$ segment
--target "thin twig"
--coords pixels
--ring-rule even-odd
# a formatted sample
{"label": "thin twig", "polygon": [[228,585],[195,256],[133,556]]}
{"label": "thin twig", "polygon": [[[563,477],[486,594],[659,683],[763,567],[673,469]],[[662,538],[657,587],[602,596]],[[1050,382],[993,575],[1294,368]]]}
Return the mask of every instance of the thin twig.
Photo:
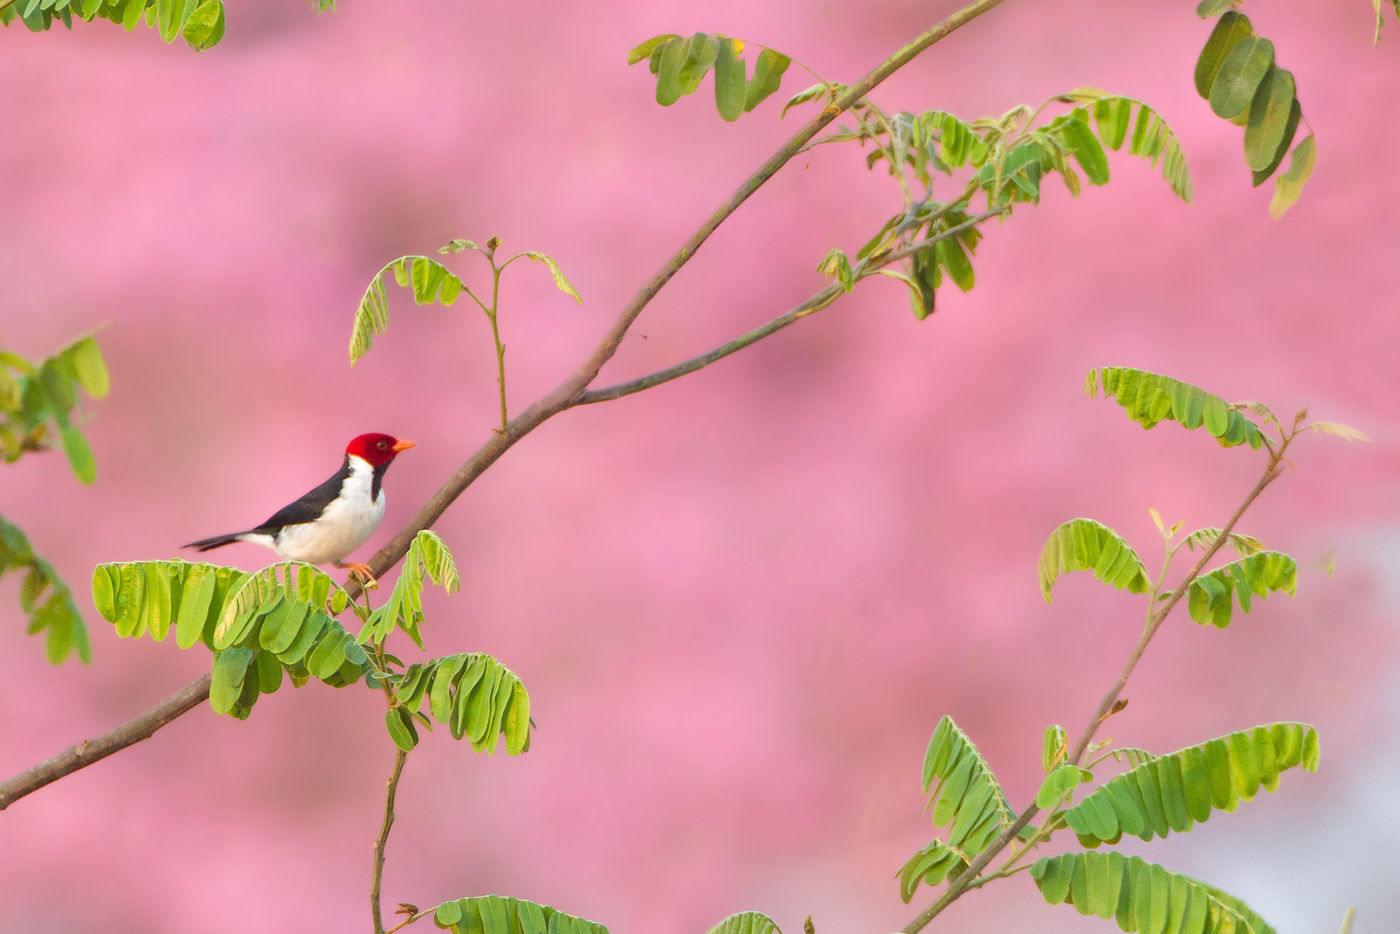
{"label": "thin twig", "polygon": [[[485,470],[519,440],[548,419],[575,404],[614,353],[637,316],[725,220],[814,137],[825,126],[905,64],[959,28],[1000,5],[1006,0],[975,0],[902,47],[805,124],[767,160],[701,226],[640,290],[620,313],[588,358],[555,389],[538,400],[502,429],[496,432],[456,470],[407,525],[368,562],[376,578],[384,574],[403,557],[417,532],[432,527],[450,505]],[[206,674],[150,710],[91,742],[104,747],[103,757],[147,736],[195,706],[208,696],[210,676]],[[7,804],[88,764],[64,755],[23,773],[31,779],[23,785],[15,777],[0,785],[0,802]]]}
{"label": "thin twig", "polygon": [[394,767],[387,784],[384,813],[381,829],[377,840],[373,848],[373,870],[370,894],[374,934],[385,934],[380,903],[383,871],[386,844],[395,818],[394,808],[397,788],[408,754],[402,749],[397,749]]}
{"label": "thin twig", "polygon": [[[1067,762],[1079,764],[1098,729],[1112,712],[1127,681],[1151,640],[1172,610],[1199,576],[1207,563],[1228,540],[1229,535],[1245,512],[1268,486],[1282,474],[1282,454],[1296,433],[1284,435],[1277,451],[1270,450],[1269,462],[1264,474],[1244,499],[1216,538],[1173,592],[1152,615],[1119,677],[1103,698],[1073,747]],[[978,876],[995,857],[1011,843],[1040,810],[1033,802],[985,849],[968,865],[939,897],[902,930],[902,934],[916,934],[971,887]]]}
{"label": "thin twig", "polygon": [[[824,308],[841,295],[843,290],[839,284],[831,284],[781,315],[715,349],[654,373],[623,383],[584,392],[574,404],[581,405],[610,401],[654,387],[701,369],[758,341]],[[1008,207],[993,210],[941,231],[937,235],[914,242],[882,256],[877,261],[858,266],[854,271],[856,282],[875,275],[878,271],[992,218],[1007,213]]]}

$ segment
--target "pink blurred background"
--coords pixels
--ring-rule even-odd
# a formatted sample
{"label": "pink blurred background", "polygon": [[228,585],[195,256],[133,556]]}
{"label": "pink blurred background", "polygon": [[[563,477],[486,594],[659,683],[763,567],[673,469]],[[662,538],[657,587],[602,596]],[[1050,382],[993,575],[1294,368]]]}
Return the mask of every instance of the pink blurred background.
{"label": "pink blurred background", "polygon": [[[1212,117],[1190,80],[1208,29],[1187,4],[1008,4],[938,46],[876,92],[886,109],[948,109],[971,119],[1089,83],[1151,101],[1182,137],[1196,189],[1188,207],[1140,160],[1111,156],[1113,182],[1072,201],[1056,184],[983,242],[972,293],[943,292],[936,317],[916,323],[897,284],[879,282],[733,359],[649,393],[559,416],[509,453],[456,503],[438,526],[462,568],[462,593],[430,599],[429,651],[492,651],[528,685],[539,728],[528,756],[479,756],[441,732],[409,760],[385,877],[385,905],[499,892],[555,905],[621,932],[701,932],[734,910],[762,909],[793,933],[809,913],[820,933],[894,930],[916,913],[898,900],[895,869],[931,836],[918,781],[924,743],[943,713],[970,732],[1022,807],[1038,785],[1041,730],[1050,721],[1078,730],[1138,636],[1140,602],[1087,580],[1065,579],[1047,609],[1034,568],[1043,538],[1064,518],[1094,515],[1157,557],[1148,506],[1194,526],[1222,524],[1262,468],[1262,456],[1166,426],[1146,434],[1080,388],[1090,366],[1129,364],[1364,428],[1374,445],[1312,437],[1242,526],[1305,564],[1296,600],[1272,599],[1221,633],[1176,618],[1146,657],[1109,734],[1163,752],[1262,721],[1304,719],[1322,730],[1322,772],[1285,775],[1279,790],[1182,838],[1123,847],[1241,895],[1284,932],[1334,930],[1348,904],[1366,933],[1400,927],[1396,827],[1398,469],[1396,255],[1400,232],[1394,103],[1400,96],[1400,25],[1373,51],[1370,3],[1251,5],[1256,27],[1275,41],[1318,138],[1318,167],[1299,205],[1280,223],[1265,210],[1273,186],[1250,190],[1239,130]],[[419,442],[388,474],[388,521],[361,556],[380,546],[492,431],[496,389],[486,321],[468,306],[414,308],[396,293],[390,332],[354,370],[344,354],[355,304],[381,263],[461,236],[554,254],[586,299],[575,307],[537,266],[512,269],[503,293],[511,407],[518,412],[575,366],[633,291],[796,125],[772,100],[734,126],[721,123],[705,91],[664,110],[626,50],[658,32],[720,31],[786,50],[828,79],[852,80],[955,5],[667,3],[513,5],[354,3],[319,19],[301,2],[237,3],[223,45],[200,55],[101,23],[39,36],[5,31],[0,246],[5,347],[36,358],[99,326],[114,385],[88,426],[100,479],[81,489],[55,454],[0,470],[0,507],[75,586],[94,630],[94,664],[51,669],[16,611],[16,580],[0,581],[5,775],[118,724],[207,670],[206,653],[119,639],[90,610],[86,580],[97,561],[181,556],[180,543],[252,524],[331,473],[351,435],[381,429]],[[143,743],[23,800],[0,816],[0,932],[366,930],[370,852],[393,754],[374,693],[315,685],[263,698],[246,724],[198,709]],[[602,380],[609,384],[705,351],[796,303],[821,285],[814,264],[833,245],[852,251],[897,207],[898,192],[854,151],[828,147],[794,162],[716,235],[643,316]],[[1024,875],[949,911],[946,930],[1111,931],[1111,924],[1044,905]],[[270,554],[242,544],[217,557],[256,569]],[[469,256],[453,263],[472,285],[486,282]],[[1311,568],[1331,548],[1336,579]],[[785,93],[812,81],[794,68]]]}

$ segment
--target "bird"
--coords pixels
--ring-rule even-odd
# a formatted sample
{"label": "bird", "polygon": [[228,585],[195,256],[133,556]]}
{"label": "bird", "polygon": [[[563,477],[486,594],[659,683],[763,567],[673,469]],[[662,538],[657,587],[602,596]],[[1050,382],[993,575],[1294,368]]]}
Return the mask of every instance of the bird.
{"label": "bird", "polygon": [[271,548],[280,558],[351,570],[368,588],[377,585],[368,565],[345,561],[346,557],[365,542],[380,524],[385,510],[385,496],[382,483],[385,472],[398,454],[416,444],[381,432],[358,435],[346,445],[344,463],[333,476],[250,530],[198,540],[182,546],[203,552],[236,542],[251,542]]}

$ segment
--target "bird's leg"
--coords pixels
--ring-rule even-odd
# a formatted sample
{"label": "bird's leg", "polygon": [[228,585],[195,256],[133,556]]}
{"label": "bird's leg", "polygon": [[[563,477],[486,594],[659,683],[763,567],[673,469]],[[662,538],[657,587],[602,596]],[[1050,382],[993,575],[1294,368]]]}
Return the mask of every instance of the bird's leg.
{"label": "bird's leg", "polygon": [[377,589],[378,583],[369,566],[365,564],[356,562],[341,562],[334,565],[338,568],[350,570],[351,574],[359,577],[363,584],[364,589],[369,590]]}

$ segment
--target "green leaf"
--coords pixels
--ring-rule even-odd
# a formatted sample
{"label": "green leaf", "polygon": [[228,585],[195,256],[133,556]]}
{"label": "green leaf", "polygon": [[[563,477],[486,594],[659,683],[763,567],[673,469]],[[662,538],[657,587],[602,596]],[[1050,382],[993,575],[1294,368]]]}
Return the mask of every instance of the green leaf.
{"label": "green leaf", "polygon": [[1144,840],[1190,830],[1198,822],[1205,822],[1214,810],[1234,811],[1242,801],[1251,801],[1261,787],[1273,792],[1282,771],[1297,766],[1315,772],[1319,759],[1318,736],[1313,726],[1285,721],[1237,732],[1149,760],[1109,780],[1064,813],[1067,822],[1086,847],[1118,842],[1123,834],[1133,834]]}
{"label": "green leaf", "polygon": [[67,359],[76,380],[91,397],[98,398],[106,396],[110,388],[110,378],[103,357],[96,341],[92,336],[86,336],[73,343],[59,354]]}
{"label": "green leaf", "polygon": [[745,112],[751,112],[760,103],[779,89],[782,76],[791,63],[790,57],[768,48],[763,48],[760,52],[755,65],[754,75],[747,87],[744,108]]}
{"label": "green leaf", "polygon": [[1055,768],[1047,774],[1035,798],[1035,803],[1038,808],[1047,809],[1055,805],[1081,784],[1093,780],[1092,773],[1075,765],[1066,763]]}
{"label": "green leaf", "polygon": [[96,478],[96,466],[94,457],[82,433],[71,425],[65,424],[60,427],[60,434],[65,453],[77,479],[84,484],[92,484]]}
{"label": "green leaf", "polygon": [[422,305],[437,302],[449,307],[463,291],[470,293],[461,280],[436,260],[420,255],[407,255],[390,262],[380,269],[366,289],[354,318],[349,352],[352,365],[369,351],[374,337],[387,332],[389,313],[385,281],[390,273],[401,287],[412,287],[415,303]]}
{"label": "green leaf", "polygon": [[1048,904],[1070,904],[1081,914],[1115,919],[1121,931],[1162,934],[1274,934],[1273,930],[1237,899],[1189,877],[1169,872],[1159,865],[1146,863],[1138,857],[1111,853],[1074,853],[1042,858],[1031,866],[1031,876]]}
{"label": "green leaf", "polygon": [[968,738],[946,715],[936,727],[926,751],[923,770],[923,789],[930,794],[931,819],[935,828],[950,824],[946,843],[959,852],[974,857],[989,845],[1015,818],[989,766]]}
{"label": "green leaf", "polygon": [[1289,556],[1275,551],[1258,551],[1200,576],[1191,582],[1188,605],[1191,618],[1201,624],[1212,624],[1221,629],[1228,627],[1236,601],[1243,612],[1250,612],[1252,594],[1266,599],[1271,593],[1282,591],[1293,597],[1296,589],[1296,562]]}
{"label": "green leaf", "polygon": [[[1192,552],[1199,548],[1204,551],[1213,545],[1223,531],[1219,528],[1207,527],[1189,533],[1182,541]],[[1262,542],[1258,539],[1242,533],[1230,532],[1226,543],[1243,557],[1264,550]]]}
{"label": "green leaf", "polygon": [[1252,185],[1257,187],[1271,177],[1281,163],[1284,155],[1296,132],[1297,127],[1301,119],[1301,110],[1298,102],[1295,98],[1289,105],[1287,117],[1278,148],[1269,161],[1260,169],[1251,171]]}
{"label": "green leaf", "polygon": [[544,934],[608,934],[607,928],[600,924],[570,915],[552,907],[510,897],[492,895],[457,899],[440,904],[432,910],[435,925],[441,929],[449,929],[459,934]]}
{"label": "green leaf", "polygon": [[656,80],[656,101],[663,106],[670,106],[682,97],[696,92],[707,73],[713,70],[715,74],[715,98],[717,111],[725,121],[734,121],[744,112],[749,112],[779,89],[782,76],[792,61],[788,56],[767,48],[761,49],[756,61],[753,77],[746,80],[746,66],[742,56],[745,43],[741,40],[719,34],[696,33],[688,37],[671,34],[654,37],[632,49],[628,57],[629,66],[646,60]]}
{"label": "green leaf", "polygon": [[425,681],[413,686],[413,696],[400,692],[399,699],[406,709],[418,710],[423,698],[427,698],[432,718],[448,726],[455,739],[469,739],[475,751],[494,752],[498,736],[504,736],[507,754],[515,755],[528,751],[530,743],[530,704],[528,694],[517,676],[492,657],[481,652],[442,657],[431,662],[431,670],[424,675]]}
{"label": "green leaf", "polygon": [[1113,530],[1091,519],[1077,518],[1061,524],[1048,538],[1039,560],[1038,571],[1042,593],[1047,603],[1053,602],[1053,586],[1060,574],[1083,570],[1092,570],[1096,578],[1120,590],[1126,589],[1133,593],[1146,592],[1148,582],[1145,568],[1131,547]]}
{"label": "green leaf", "polygon": [[1296,85],[1292,73],[1285,69],[1271,68],[1261,82],[1250,106],[1244,137],[1246,165],[1254,172],[1263,172],[1271,166],[1276,166],[1290,144],[1297,125],[1297,119],[1290,120],[1290,115],[1296,102]]}
{"label": "green leaf", "polygon": [[182,37],[188,46],[196,51],[201,51],[216,45],[223,37],[225,30],[225,11],[221,0],[205,0],[191,13],[182,30]]}
{"label": "green leaf", "polygon": [[911,901],[921,883],[933,886],[939,885],[947,878],[961,872],[972,861],[968,855],[955,849],[938,839],[933,839],[929,844],[914,854],[901,868],[898,873],[901,900],[907,904]]}
{"label": "green leaf", "polygon": [[1064,728],[1056,724],[1047,726],[1043,734],[1042,757],[1043,770],[1048,774],[1066,760],[1068,749],[1068,735]]}
{"label": "green leaf", "polygon": [[1222,61],[1210,89],[1209,100],[1212,111],[1221,118],[1231,120],[1245,115],[1261,82],[1274,62],[1274,48],[1272,42],[1261,37],[1252,35],[1237,41]]}
{"label": "green leaf", "polygon": [[1115,398],[1132,420],[1149,429],[1164,420],[1175,421],[1191,431],[1205,424],[1207,432],[1224,447],[1246,444],[1257,450],[1264,445],[1264,438],[1258,426],[1221,398],[1196,387],[1162,375],[1125,367],[1106,367],[1088,371],[1085,383],[1086,396],[1097,397],[1101,385],[1104,398]]}
{"label": "green leaf", "polygon": [[224,693],[215,709],[244,719],[249,715],[259,693],[269,693],[281,684],[281,675],[271,670],[274,663],[283,667],[299,685],[313,674],[334,688],[357,682],[370,669],[367,657],[342,626],[326,612],[327,602],[345,607],[346,594],[325,574],[312,566],[296,562],[277,564],[251,575],[236,569],[174,560],[98,565],[93,574],[93,599],[100,615],[115,625],[118,636],[137,637],[148,633],[158,641],[174,626],[181,649],[202,641],[220,658],[239,648],[259,656],[256,678],[236,680],[233,669],[225,673]]}
{"label": "green leaf", "polygon": [[411,714],[407,708],[402,706],[393,706],[386,711],[386,726],[391,738],[397,747],[405,752],[411,752],[416,746],[419,739]]}
{"label": "green leaf", "polygon": [[91,660],[90,643],[84,622],[72,597],[71,591],[48,562],[34,553],[28,539],[18,527],[0,517],[0,576],[10,571],[24,574],[19,596],[20,610],[28,616],[27,631],[30,635],[44,633],[46,655],[51,664],[58,664],[74,653],[84,665]]}
{"label": "green leaf", "polygon": [[246,638],[254,622],[274,610],[279,600],[286,599],[309,604],[312,612],[327,616],[325,608],[333,592],[338,597],[345,593],[332,578],[316,567],[303,562],[289,561],[271,565],[243,578],[229,595],[213,634],[214,648],[222,648]]}
{"label": "green leaf", "polygon": [[1293,150],[1289,170],[1277,178],[1275,191],[1269,209],[1272,218],[1279,219],[1297,202],[1304,184],[1310,176],[1314,166],[1316,153],[1314,134],[1310,133]]}
{"label": "green leaf", "polygon": [[969,291],[975,284],[975,276],[973,268],[956,236],[949,236],[936,242],[933,247],[934,254],[939,265],[947,271],[949,277],[962,292]]}
{"label": "green leaf", "polygon": [[403,630],[422,649],[422,642],[419,627],[424,618],[421,598],[424,570],[432,581],[451,593],[456,591],[459,585],[458,573],[450,552],[441,538],[429,530],[422,530],[413,539],[401,565],[399,576],[387,600],[371,617],[362,630],[357,641],[364,642],[371,641],[382,642],[396,627]]}
{"label": "green leaf", "polygon": [[1088,125],[1080,119],[1073,117],[1059,119],[1052,126],[1052,131],[1057,129],[1059,139],[1068,147],[1092,184],[1097,185],[1106,184],[1109,179],[1109,168],[1107,159],[1102,146],[1096,138]]}
{"label": "green leaf", "polygon": [[918,251],[911,258],[911,277],[914,287],[911,291],[911,306],[917,320],[924,320],[936,311],[936,290],[941,281],[941,274],[937,257],[932,249]]}
{"label": "green leaf", "polygon": [[1209,100],[1214,83],[1227,56],[1240,41],[1254,35],[1250,21],[1246,16],[1232,10],[1221,16],[1202,50],[1195,67],[1194,80],[1196,89],[1200,97]]}
{"label": "green leaf", "polygon": [[[827,95],[829,91],[840,86],[824,82],[819,82],[789,98],[784,104],[780,116],[781,120],[790,108],[821,98]],[[733,118],[727,117],[724,119],[737,119],[738,113]],[[724,116],[724,108],[721,106],[721,115]],[[720,73],[717,69],[717,83]],[[739,76],[742,80],[742,70]]]}
{"label": "green leaf", "polygon": [[536,251],[526,251],[521,254],[533,262],[544,264],[550,272],[555,285],[560,291],[573,298],[578,304],[582,304],[581,296],[562,272],[556,260],[546,254]]}
{"label": "green leaf", "polygon": [[231,714],[243,690],[244,682],[249,666],[253,659],[254,653],[250,648],[236,647],[216,653],[212,674],[210,693],[210,702],[213,709],[220,714]]}
{"label": "green leaf", "polygon": [[1132,123],[1134,100],[1122,97],[1105,97],[1095,101],[1094,110],[1095,127],[1104,145],[1115,151],[1119,150],[1126,139],[1128,130]]}
{"label": "green leaf", "polygon": [[748,911],[730,915],[709,929],[707,934],[781,934],[780,929],[775,921],[766,915],[755,911]]}
{"label": "green leaf", "polygon": [[670,40],[680,38],[675,34],[664,34],[652,38],[635,47],[629,51],[627,63],[629,66],[651,58],[654,50]]}
{"label": "green leaf", "polygon": [[1217,15],[1232,8],[1234,4],[1238,0],[1201,0],[1196,9],[1197,17],[1206,18]]}
{"label": "green leaf", "polygon": [[845,253],[838,248],[833,248],[821,261],[818,266],[818,272],[835,279],[844,292],[849,292],[853,289],[855,282],[854,273],[849,260]]}

